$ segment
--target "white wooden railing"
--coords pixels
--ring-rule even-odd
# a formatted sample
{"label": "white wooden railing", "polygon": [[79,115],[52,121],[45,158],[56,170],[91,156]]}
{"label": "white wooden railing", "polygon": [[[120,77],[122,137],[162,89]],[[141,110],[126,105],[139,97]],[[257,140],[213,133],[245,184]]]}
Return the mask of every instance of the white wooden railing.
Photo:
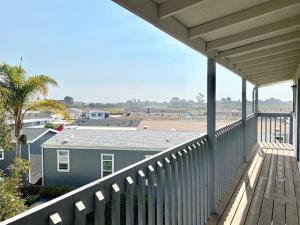
{"label": "white wooden railing", "polygon": [[[216,131],[216,142],[215,149],[209,149],[207,134],[160,153],[121,170],[113,174],[93,182],[53,200],[31,209],[6,221],[2,222],[1,225],[35,225],[58,224],[69,225],[93,224],[100,225],[109,224],[118,225],[122,224],[131,225],[135,224],[142,225],[176,225],[201,225],[206,223],[211,213],[210,204],[218,205],[223,196],[234,177],[237,170],[243,162],[243,152],[249,153],[252,146],[256,143],[257,133],[257,115],[252,115],[247,118],[246,128],[247,132],[246,149],[243,148],[243,127],[242,120],[237,121]],[[209,155],[214,152],[214,163],[211,163]],[[209,199],[213,191],[214,200]],[[215,177],[209,175],[215,170]]]}

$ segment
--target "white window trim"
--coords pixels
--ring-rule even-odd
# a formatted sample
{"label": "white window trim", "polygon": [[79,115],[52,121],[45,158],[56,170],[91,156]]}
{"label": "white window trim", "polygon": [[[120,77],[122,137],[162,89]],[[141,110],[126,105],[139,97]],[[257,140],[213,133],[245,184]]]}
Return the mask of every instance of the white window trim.
{"label": "white window trim", "polygon": [[4,150],[1,149],[0,152],[2,153],[0,159],[0,160],[4,160]]}
{"label": "white window trim", "polygon": [[103,176],[103,156],[111,156],[112,158],[112,173],[114,173],[114,154],[101,154],[101,179]]}
{"label": "white window trim", "polygon": [[[69,150],[57,150],[57,171],[60,172],[69,172],[70,170],[70,157]],[[60,169],[59,166],[59,152],[67,152],[68,154],[68,168],[67,170],[63,169]]]}

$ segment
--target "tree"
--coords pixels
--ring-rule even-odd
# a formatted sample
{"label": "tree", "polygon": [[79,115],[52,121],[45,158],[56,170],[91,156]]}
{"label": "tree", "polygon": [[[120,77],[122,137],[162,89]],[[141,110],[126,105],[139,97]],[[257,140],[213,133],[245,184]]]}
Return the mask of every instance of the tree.
{"label": "tree", "polygon": [[70,96],[65,96],[64,99],[65,104],[73,105],[72,104],[74,103],[74,99]]}
{"label": "tree", "polygon": [[173,97],[170,102],[172,105],[178,105],[180,101],[181,100],[177,97]]}
{"label": "tree", "polygon": [[[0,221],[7,219],[22,212],[26,209],[25,200],[21,198],[19,187],[20,187],[22,180],[22,173],[28,173],[29,165],[27,161],[20,159],[16,159],[9,168],[11,173],[7,174],[0,170]],[[0,148],[6,151],[11,149],[11,126],[7,123],[8,119],[3,107],[1,100],[0,103]]]}
{"label": "tree", "polygon": [[205,95],[200,92],[199,92],[196,97],[197,101],[200,103],[204,103],[204,101]]}
{"label": "tree", "polygon": [[7,122],[8,120],[7,115],[6,115],[1,101],[0,103],[0,139],[0,149],[10,150],[11,148],[11,128]]}
{"label": "tree", "polygon": [[230,97],[227,97],[226,100],[227,102],[231,102],[232,101]]}
{"label": "tree", "polygon": [[47,96],[49,87],[52,86],[57,87],[57,82],[53,79],[48,76],[44,75],[34,75],[26,78],[26,71],[18,66],[13,66],[6,64],[2,64],[4,65],[0,65],[0,97],[3,102],[4,107],[7,112],[14,121],[14,134],[16,138],[16,158],[19,158],[21,155],[21,143],[26,143],[26,136],[23,132],[23,120],[25,115],[27,111],[33,110],[48,111],[61,114],[66,118],[70,118],[70,117],[64,105],[54,100],[42,99],[44,100],[30,101],[34,98],[35,100],[37,96]]}
{"label": "tree", "polygon": [[10,172],[8,175],[4,173],[0,169],[0,203],[1,201],[0,208],[0,222],[14,216],[26,210],[25,200],[21,198],[20,187],[22,183],[22,175],[29,172],[29,162],[23,159],[17,158],[9,167]]}

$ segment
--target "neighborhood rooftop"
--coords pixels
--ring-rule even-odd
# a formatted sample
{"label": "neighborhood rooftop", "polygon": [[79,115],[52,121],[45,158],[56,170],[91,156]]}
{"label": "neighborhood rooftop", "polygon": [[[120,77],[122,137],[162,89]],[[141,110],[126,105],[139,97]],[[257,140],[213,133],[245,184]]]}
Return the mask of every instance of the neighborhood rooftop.
{"label": "neighborhood rooftop", "polygon": [[140,124],[140,120],[134,119],[129,119],[111,118],[108,118],[99,120],[93,119],[80,119],[76,120],[71,124],[69,125],[74,126],[96,126],[115,127],[136,127]]}
{"label": "neighborhood rooftop", "polygon": [[101,148],[126,149],[147,149],[160,150],[167,149],[174,146],[190,140],[201,135],[200,133],[196,132],[191,132],[153,131],[121,131],[117,130],[113,131],[95,130],[88,130],[66,129],[46,142],[44,143],[43,147],[66,147]]}
{"label": "neighborhood rooftop", "polygon": [[[40,136],[48,131],[56,132],[55,130],[47,128],[24,128],[23,131],[24,134],[26,134],[27,142],[32,142],[38,138]],[[16,142],[16,138],[14,134],[14,131],[12,131],[12,141],[15,142]]]}

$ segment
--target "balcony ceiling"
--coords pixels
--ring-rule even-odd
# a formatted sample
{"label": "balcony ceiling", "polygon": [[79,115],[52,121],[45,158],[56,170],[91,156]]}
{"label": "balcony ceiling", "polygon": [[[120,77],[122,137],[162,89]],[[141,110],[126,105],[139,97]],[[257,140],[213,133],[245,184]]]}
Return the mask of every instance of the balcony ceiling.
{"label": "balcony ceiling", "polygon": [[114,1],[190,47],[207,56],[216,58],[217,62],[254,84],[261,86],[284,81],[292,79],[300,63],[300,0],[190,0],[112,0]]}

